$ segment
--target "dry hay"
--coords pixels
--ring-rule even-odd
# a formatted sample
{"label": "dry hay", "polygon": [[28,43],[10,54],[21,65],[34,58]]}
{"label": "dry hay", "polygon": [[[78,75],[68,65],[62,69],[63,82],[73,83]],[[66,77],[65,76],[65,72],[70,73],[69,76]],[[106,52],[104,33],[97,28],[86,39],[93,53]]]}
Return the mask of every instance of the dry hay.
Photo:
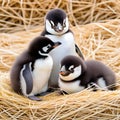
{"label": "dry hay", "polygon": [[[55,120],[62,119],[68,120],[72,119],[89,120],[120,120],[120,57],[120,8],[120,0],[45,0],[27,0],[0,0],[0,32],[3,32],[0,35],[0,98],[0,119],[18,119],[22,120],[27,119],[44,119]],[[86,59],[96,59],[101,61],[108,65],[116,74],[117,80],[117,84],[118,88],[114,91],[103,91],[93,92],[89,90],[85,90],[78,93],[63,96],[58,94],[57,92],[51,94],[43,97],[43,101],[39,102],[32,101],[24,97],[17,94],[12,90],[10,86],[9,71],[13,62],[19,53],[21,53],[27,47],[29,42],[35,37],[38,36],[43,29],[43,24],[44,16],[46,12],[53,8],[58,8],[56,7],[63,8],[67,12],[72,28],[71,28],[75,34],[76,42],[81,49],[84,54]],[[27,31],[19,32],[16,31],[28,30]],[[90,23],[92,24],[85,25],[86,23]],[[33,27],[38,26],[38,29]],[[4,32],[9,32],[13,34],[11,34]],[[97,23],[101,21],[103,23]],[[98,22],[96,23],[91,23],[92,22]],[[72,27],[75,25],[77,27]]]}
{"label": "dry hay", "polygon": [[13,34],[3,33],[0,34],[1,38],[0,39],[0,70],[1,68],[0,77],[0,119],[12,119],[17,120],[15,119],[23,120],[28,118],[32,120],[34,119],[49,120],[68,120],[73,119],[78,120],[76,119],[85,120],[120,120],[120,85],[119,87],[120,79],[120,20],[112,20],[105,23],[92,23],[87,25],[77,26],[71,28],[75,34],[76,42],[79,46],[84,54],[86,59],[96,59],[101,61],[108,65],[116,73],[117,79],[117,83],[118,89],[114,91],[101,91],[93,92],[89,90],[84,90],[78,93],[63,96],[58,94],[58,92],[53,93],[49,95],[42,97],[43,101],[40,102],[32,101],[24,97],[17,94],[12,90],[10,86],[9,73],[10,68],[14,60],[20,52],[21,53],[27,47],[29,42],[35,37],[38,36],[43,29],[43,27],[39,27],[30,31],[26,31],[14,33]]}
{"label": "dry hay", "polygon": [[84,24],[94,22],[103,22],[107,20],[114,19],[119,19],[120,17],[120,1],[118,0],[0,0],[0,32],[14,32],[22,30],[27,30],[34,26],[38,26],[39,24],[43,25],[44,16],[50,9],[55,8],[59,8],[57,7],[64,9],[67,13],[69,17],[69,19],[72,25],[80,24]]}

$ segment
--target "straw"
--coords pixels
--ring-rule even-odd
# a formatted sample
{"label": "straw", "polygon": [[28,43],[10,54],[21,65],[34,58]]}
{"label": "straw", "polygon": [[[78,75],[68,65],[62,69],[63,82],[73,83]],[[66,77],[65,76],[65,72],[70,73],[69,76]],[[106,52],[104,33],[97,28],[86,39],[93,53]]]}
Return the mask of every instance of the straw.
{"label": "straw", "polygon": [[[48,120],[96,120],[120,120],[120,8],[119,10],[120,0],[114,0],[110,1],[106,0],[58,0],[47,0],[46,2],[43,0],[37,1],[39,0],[30,1],[32,0],[0,0],[0,64],[0,119],[5,119],[24,120],[28,119],[33,120],[33,119]],[[57,91],[46,96],[42,97],[42,101],[39,102],[30,100],[23,96],[15,93],[11,87],[9,74],[13,63],[17,56],[27,48],[30,42],[34,38],[40,35],[44,28],[44,17],[46,13],[51,9],[56,7],[62,8],[66,11],[69,18],[70,24],[70,29],[73,31],[76,43],[81,50],[86,60],[93,59],[98,60],[104,63],[112,69],[115,73],[117,81],[117,90],[113,91],[101,91],[101,90],[94,92],[90,90],[86,89],[80,92],[74,94],[66,95],[60,95],[58,91]]]}

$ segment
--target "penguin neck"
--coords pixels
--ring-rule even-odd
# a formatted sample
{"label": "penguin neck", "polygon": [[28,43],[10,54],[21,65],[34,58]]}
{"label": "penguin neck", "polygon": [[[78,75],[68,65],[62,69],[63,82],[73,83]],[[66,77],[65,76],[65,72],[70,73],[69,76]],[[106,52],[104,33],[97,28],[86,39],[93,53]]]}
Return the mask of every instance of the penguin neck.
{"label": "penguin neck", "polygon": [[69,83],[76,81],[77,81],[81,80],[78,78],[81,76],[78,76],[78,77],[72,80],[68,81],[66,81],[60,78],[62,82]]}
{"label": "penguin neck", "polygon": [[40,58],[44,59],[48,57],[50,55],[39,52],[41,51],[36,52],[32,51],[27,51],[30,56],[34,59],[39,59]]}
{"label": "penguin neck", "polygon": [[83,72],[82,75],[81,75],[74,79],[69,81],[66,81],[60,78],[61,80],[62,81],[66,83],[70,83],[76,81],[81,81],[79,80],[83,81],[82,80],[85,75],[85,72]]}
{"label": "penguin neck", "polygon": [[[54,34],[56,36],[60,36],[65,34],[69,32],[71,32],[71,30],[69,28],[66,32],[60,35]],[[45,34],[49,35],[53,35],[53,34],[47,31],[45,27]]]}
{"label": "penguin neck", "polygon": [[39,54],[41,58],[46,58],[50,56],[49,54],[41,53],[41,51],[38,51],[38,55]]}

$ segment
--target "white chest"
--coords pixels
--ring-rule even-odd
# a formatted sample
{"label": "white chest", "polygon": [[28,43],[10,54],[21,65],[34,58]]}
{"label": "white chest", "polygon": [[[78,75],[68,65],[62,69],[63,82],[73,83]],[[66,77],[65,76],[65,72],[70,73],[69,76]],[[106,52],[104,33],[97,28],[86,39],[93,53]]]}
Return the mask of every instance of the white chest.
{"label": "white chest", "polygon": [[40,59],[36,60],[33,67],[34,67],[34,70],[31,72],[32,76],[33,84],[33,88],[30,94],[27,94],[26,91],[27,87],[30,87],[28,86],[27,85],[25,79],[22,75],[22,72],[25,68],[25,65],[23,69],[21,72],[21,77],[20,75],[21,80],[21,84],[22,92],[25,96],[30,96],[41,93],[41,92],[45,92],[47,90],[48,86],[48,82],[51,72],[53,64],[53,61],[51,57],[49,56],[45,59]]}
{"label": "white chest", "polygon": [[49,55],[49,57],[43,60],[40,59],[36,60],[35,64],[34,65],[34,69],[32,74],[33,78],[33,88],[32,93],[37,94],[35,93],[40,93],[45,91],[46,88],[47,90],[48,82],[52,68],[53,64],[53,61],[51,57]]}
{"label": "white chest", "polygon": [[75,46],[74,37],[72,33],[70,32],[69,32],[65,34],[60,36],[50,35],[44,35],[49,38],[54,42],[61,42],[62,44],[58,47],[50,52],[50,54],[53,58],[54,60],[54,56],[57,58],[61,58],[62,56],[62,58],[67,55],[71,54],[75,54]]}
{"label": "white chest", "polygon": [[50,81],[51,85],[53,85],[57,86],[58,84],[58,75],[59,73],[61,60],[65,57],[69,55],[77,55],[75,50],[75,46],[74,37],[72,33],[70,32],[69,32],[65,34],[60,36],[50,35],[44,35],[49,38],[54,42],[61,42],[61,45],[51,51],[50,54],[52,56],[54,64],[53,65],[52,74],[51,72]]}
{"label": "white chest", "polygon": [[80,81],[68,82],[67,83],[62,81],[59,79],[59,85],[60,89],[68,93],[69,94],[79,92],[84,89],[86,88],[84,86],[80,86]]}

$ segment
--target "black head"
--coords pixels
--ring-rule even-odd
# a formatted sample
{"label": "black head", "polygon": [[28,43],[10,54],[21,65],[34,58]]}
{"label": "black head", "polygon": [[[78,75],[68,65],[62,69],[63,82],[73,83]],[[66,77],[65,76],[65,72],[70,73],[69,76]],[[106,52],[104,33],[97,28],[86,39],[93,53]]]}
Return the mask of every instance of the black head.
{"label": "black head", "polygon": [[40,55],[38,54],[42,55],[46,54],[47,55],[51,50],[55,48],[61,44],[60,42],[55,42],[57,43],[52,42],[49,38],[41,36],[40,36],[38,37],[37,37],[31,42],[29,47],[28,50],[30,54],[35,55]]}
{"label": "black head", "polygon": [[47,19],[50,21],[54,22],[54,23],[57,27],[57,23],[61,23],[59,24],[63,25],[63,20],[66,19],[66,15],[65,11],[64,11],[61,9],[53,9],[51,10],[47,13],[46,18]]}
{"label": "black head", "polygon": [[46,29],[49,33],[54,34],[60,34],[65,33],[68,29],[69,25],[67,16],[66,15],[65,11],[64,11],[61,9],[53,9],[49,11],[46,16],[46,22],[45,20],[46,24]]}
{"label": "black head", "polygon": [[78,77],[84,73],[86,71],[87,67],[83,60],[79,57],[74,56],[70,55],[66,57],[61,61],[61,63],[60,76],[63,80],[70,81]]}

